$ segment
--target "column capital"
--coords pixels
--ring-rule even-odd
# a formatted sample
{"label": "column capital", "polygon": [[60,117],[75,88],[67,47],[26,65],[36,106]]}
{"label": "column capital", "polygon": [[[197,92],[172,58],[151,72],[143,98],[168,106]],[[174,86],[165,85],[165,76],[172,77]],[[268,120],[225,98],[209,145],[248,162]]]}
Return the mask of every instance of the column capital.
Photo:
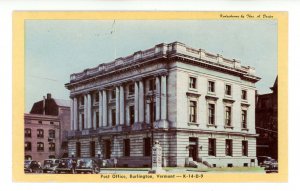
{"label": "column capital", "polygon": [[163,71],[159,73],[159,76],[168,76],[168,72],[167,71]]}

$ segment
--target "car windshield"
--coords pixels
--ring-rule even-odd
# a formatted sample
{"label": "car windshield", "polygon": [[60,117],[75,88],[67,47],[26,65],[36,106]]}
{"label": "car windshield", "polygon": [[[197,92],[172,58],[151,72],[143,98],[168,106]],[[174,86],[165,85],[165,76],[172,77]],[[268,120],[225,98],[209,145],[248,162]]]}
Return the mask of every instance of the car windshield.
{"label": "car windshield", "polygon": [[59,167],[65,168],[71,165],[71,159],[62,159],[59,164]]}
{"label": "car windshield", "polygon": [[44,165],[51,164],[53,164],[53,161],[51,160],[44,160]]}
{"label": "car windshield", "polygon": [[25,164],[28,165],[32,162],[30,161],[25,161]]}
{"label": "car windshield", "polygon": [[77,167],[91,166],[92,162],[92,160],[90,159],[79,159],[77,162]]}

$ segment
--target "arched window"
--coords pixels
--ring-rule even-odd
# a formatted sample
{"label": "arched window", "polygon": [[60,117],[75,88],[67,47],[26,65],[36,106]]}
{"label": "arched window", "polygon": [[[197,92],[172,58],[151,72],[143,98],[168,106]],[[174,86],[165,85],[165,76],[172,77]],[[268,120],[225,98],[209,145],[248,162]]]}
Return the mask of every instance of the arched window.
{"label": "arched window", "polygon": [[42,142],[37,142],[37,151],[44,151],[44,143]]}
{"label": "arched window", "polygon": [[37,137],[40,138],[44,138],[44,130],[42,129],[37,129]]}
{"label": "arched window", "polygon": [[50,138],[54,139],[55,137],[55,130],[51,129],[50,129],[48,133],[49,133],[49,138]]}
{"label": "arched window", "polygon": [[30,128],[26,128],[25,131],[25,137],[31,137],[31,129]]}
{"label": "arched window", "polygon": [[55,143],[49,143],[49,151],[55,151]]}
{"label": "arched window", "polygon": [[26,155],[25,158],[25,160],[32,160],[32,156],[30,155]]}
{"label": "arched window", "polygon": [[25,142],[25,151],[31,151],[32,147],[31,142]]}

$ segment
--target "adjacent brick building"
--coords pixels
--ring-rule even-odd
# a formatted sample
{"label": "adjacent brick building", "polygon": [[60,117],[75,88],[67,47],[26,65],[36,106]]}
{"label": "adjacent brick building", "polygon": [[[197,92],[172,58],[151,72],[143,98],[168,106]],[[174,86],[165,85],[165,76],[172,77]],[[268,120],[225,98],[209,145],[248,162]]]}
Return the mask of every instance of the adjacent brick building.
{"label": "adjacent brick building", "polygon": [[257,156],[269,156],[275,159],[278,159],[278,80],[277,77],[272,88],[271,86],[272,93],[257,95],[256,116],[256,130],[259,135],[257,142]]}
{"label": "adjacent brick building", "polygon": [[34,104],[29,114],[24,114],[25,122],[25,127],[24,131],[25,135],[25,158],[26,160],[30,159],[34,160],[41,161],[48,158],[57,158],[64,157],[68,156],[67,151],[67,144],[66,137],[67,133],[70,129],[70,102],[66,100],[62,100],[56,99],[51,98],[51,94],[47,94],[47,97],[40,101],[35,103]]}

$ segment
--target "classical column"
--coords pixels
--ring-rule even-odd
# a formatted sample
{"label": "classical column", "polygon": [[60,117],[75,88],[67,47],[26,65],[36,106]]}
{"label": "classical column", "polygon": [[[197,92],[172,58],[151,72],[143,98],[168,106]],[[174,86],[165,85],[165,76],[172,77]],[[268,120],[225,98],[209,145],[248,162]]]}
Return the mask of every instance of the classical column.
{"label": "classical column", "polygon": [[74,98],[71,98],[70,113],[70,126],[71,124],[70,129],[72,132],[74,129],[74,120],[73,122],[74,118],[74,107],[73,109],[74,105]]}
{"label": "classical column", "polygon": [[[151,118],[150,120],[152,114],[151,113],[150,107],[154,108],[153,107],[152,103],[150,103],[150,100],[152,98],[148,97],[146,98],[145,96],[145,103],[146,101],[145,108],[146,106],[145,111],[145,122],[148,124],[150,124],[151,120]],[[147,92],[149,92],[151,87],[150,86],[150,80],[146,80],[145,85],[146,89],[147,87]],[[148,98],[149,100],[147,100]]]}
{"label": "classical column", "polygon": [[102,118],[103,112],[103,102],[102,91],[99,91],[99,127],[102,127],[103,125],[103,116]]}
{"label": "classical column", "polygon": [[94,111],[93,112],[93,129],[96,130],[97,126],[97,117],[96,113],[98,112]]}
{"label": "classical column", "polygon": [[103,95],[103,106],[102,104],[103,109],[102,112],[103,110],[102,114],[103,118],[103,123],[102,123],[105,128],[107,125],[107,91],[105,90],[104,89],[102,93],[103,93],[102,97]]}
{"label": "classical column", "polygon": [[87,121],[88,126],[87,127],[88,129],[92,128],[92,116],[91,101],[91,93],[88,93],[87,97],[88,103],[88,107],[86,108],[88,108],[87,112],[87,116],[88,122]]}
{"label": "classical column", "polygon": [[162,75],[164,76],[161,76],[161,118],[162,120],[166,120],[167,118],[167,84],[166,75]]}
{"label": "classical column", "polygon": [[78,130],[78,104],[77,99],[78,98],[74,97],[74,101],[73,112],[74,113],[73,118],[73,122],[74,120],[73,125],[73,130]]}
{"label": "classical column", "polygon": [[117,85],[116,90],[116,113],[115,111],[116,119],[116,125],[119,125],[120,123],[120,96],[119,92],[120,94],[119,89],[119,88]]}
{"label": "classical column", "polygon": [[158,75],[156,78],[156,119],[154,120],[160,120],[160,110],[161,112],[160,105],[161,107],[160,100],[160,96],[161,98],[160,91],[160,78]]}
{"label": "classical column", "polygon": [[82,129],[86,129],[87,127],[87,116],[88,114],[87,115],[88,111],[87,113],[88,108],[87,104],[88,105],[87,101],[88,103],[87,99],[87,95],[84,95],[84,120],[83,118],[84,122],[84,127],[82,127]]}
{"label": "classical column", "polygon": [[135,91],[134,104],[135,102],[134,109],[134,120],[136,124],[139,120],[139,90],[138,81],[136,81],[135,84]]}
{"label": "classical column", "polygon": [[124,97],[124,88],[122,84],[120,87],[120,125],[124,125],[125,123],[125,105],[124,100],[125,102]]}
{"label": "classical column", "polygon": [[139,122],[142,122],[140,123],[144,122],[144,85],[142,80],[140,80],[139,83]]}

